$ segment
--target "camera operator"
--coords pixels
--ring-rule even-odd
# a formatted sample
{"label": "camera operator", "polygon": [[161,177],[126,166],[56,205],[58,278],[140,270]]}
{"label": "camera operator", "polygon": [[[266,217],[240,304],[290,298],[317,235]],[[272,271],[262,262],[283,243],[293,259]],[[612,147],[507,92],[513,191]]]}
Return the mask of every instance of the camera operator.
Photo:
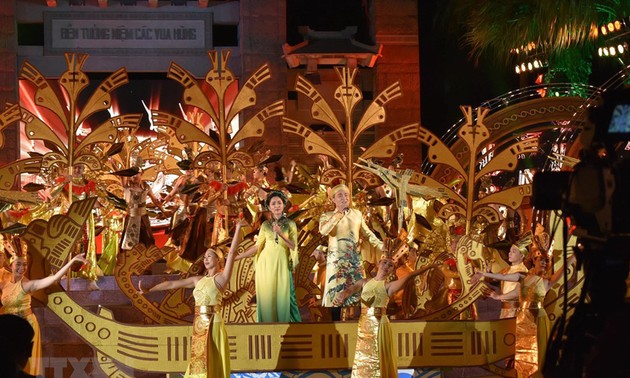
{"label": "camera operator", "polygon": [[[574,235],[578,238],[575,253],[584,271],[583,289],[573,315],[566,326],[563,318],[559,319],[551,337],[543,371],[545,377],[630,377],[630,370],[623,360],[628,355],[629,317],[629,304],[626,299],[630,252],[627,246],[630,239],[630,202],[624,197],[630,190],[630,159],[624,157],[630,138],[630,89],[604,91],[601,103],[589,111],[590,124],[585,125],[580,137],[584,147],[580,152],[580,162],[572,172],[541,172],[534,177],[533,204],[539,210],[560,210],[564,217],[570,217]],[[568,229],[565,224],[565,238]]]}

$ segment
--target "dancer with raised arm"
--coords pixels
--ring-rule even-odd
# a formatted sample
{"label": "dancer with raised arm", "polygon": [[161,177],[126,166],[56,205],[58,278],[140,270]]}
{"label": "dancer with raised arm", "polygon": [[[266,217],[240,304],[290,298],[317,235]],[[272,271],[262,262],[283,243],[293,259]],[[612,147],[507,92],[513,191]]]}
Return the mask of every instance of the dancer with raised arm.
{"label": "dancer with raised arm", "polygon": [[356,378],[370,378],[374,377],[389,378],[398,377],[396,357],[394,351],[391,327],[386,312],[390,297],[403,288],[408,280],[439,265],[428,265],[392,282],[385,282],[394,272],[394,262],[391,257],[383,255],[378,263],[378,269],[375,278],[361,279],[340,293],[336,298],[335,304],[339,305],[350,295],[361,290],[361,314],[358,325],[357,341],[351,377]]}
{"label": "dancer with raised arm", "polygon": [[[476,272],[474,279],[481,277],[504,281],[517,282],[521,285],[511,292],[505,294],[491,293],[491,299],[502,300],[519,297],[520,301],[520,306],[516,313],[516,344],[515,367],[518,373],[519,377],[542,376],[539,370],[543,363],[550,331],[550,323],[544,307],[544,300],[547,293],[564,275],[564,267],[558,270],[549,277],[548,273],[549,256],[543,254],[539,254],[533,257],[534,266],[527,274],[521,273],[502,274],[498,273]],[[571,266],[575,260],[575,256],[571,255],[566,262]]]}
{"label": "dancer with raised arm", "polygon": [[10,264],[12,271],[12,275],[11,280],[0,282],[0,291],[2,291],[1,301],[3,305],[2,309],[2,313],[16,315],[26,319],[30,323],[34,330],[35,334],[33,341],[31,357],[28,362],[24,370],[30,374],[38,376],[43,374],[41,335],[38,321],[31,308],[31,293],[39,290],[48,288],[64,276],[75,262],[87,263],[83,253],[75,256],[53,275],[44,278],[31,280],[26,277],[28,269],[28,259],[26,254],[16,254],[10,258]]}
{"label": "dancer with raised arm", "polygon": [[217,251],[211,248],[207,249],[204,255],[204,265],[206,269],[206,274],[202,276],[194,276],[183,279],[162,282],[146,290],[142,286],[142,281],[139,281],[139,293],[143,294],[147,292],[168,290],[182,288],[194,288],[193,293],[195,301],[195,313],[193,323],[193,330],[190,361],[185,376],[192,378],[210,377],[215,378],[230,378],[230,360],[227,335],[223,321],[220,315],[222,295],[230,281],[240,234],[240,228],[246,223],[242,221],[237,223],[231,245],[225,263],[225,267],[221,270],[221,257]]}

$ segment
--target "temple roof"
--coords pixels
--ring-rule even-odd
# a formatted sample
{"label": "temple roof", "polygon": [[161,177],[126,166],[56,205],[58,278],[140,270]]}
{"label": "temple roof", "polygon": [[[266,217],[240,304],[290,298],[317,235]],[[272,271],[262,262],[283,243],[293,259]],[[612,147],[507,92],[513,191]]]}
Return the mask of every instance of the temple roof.
{"label": "temple roof", "polygon": [[382,48],[381,44],[369,45],[356,41],[353,37],[357,31],[357,27],[351,26],[339,31],[317,31],[304,26],[299,29],[301,33],[304,37],[304,41],[296,45],[291,46],[285,43],[283,46],[284,57],[289,67],[294,68],[303,65],[336,65],[345,65],[351,67],[361,66],[366,67],[373,67],[380,54]]}

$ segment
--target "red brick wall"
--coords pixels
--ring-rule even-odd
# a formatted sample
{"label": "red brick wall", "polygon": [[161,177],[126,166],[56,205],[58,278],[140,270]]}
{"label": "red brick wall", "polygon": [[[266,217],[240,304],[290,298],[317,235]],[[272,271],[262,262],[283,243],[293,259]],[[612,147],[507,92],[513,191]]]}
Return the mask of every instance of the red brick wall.
{"label": "red brick wall", "polygon": [[[15,0],[7,0],[5,1],[0,1],[0,109],[4,110],[5,104],[10,103],[15,104],[17,101],[17,40],[15,16],[16,8],[16,4]],[[0,165],[4,165],[15,160],[19,157],[18,128],[17,123],[6,127],[1,131],[3,135],[4,143],[1,147],[2,151],[0,155]]]}

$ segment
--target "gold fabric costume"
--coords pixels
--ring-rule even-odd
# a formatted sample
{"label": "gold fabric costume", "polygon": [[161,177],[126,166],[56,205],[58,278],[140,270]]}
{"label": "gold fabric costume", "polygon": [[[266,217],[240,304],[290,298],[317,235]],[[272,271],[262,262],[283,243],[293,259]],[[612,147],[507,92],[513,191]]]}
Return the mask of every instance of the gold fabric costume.
{"label": "gold fabric costume", "polygon": [[535,275],[528,275],[520,281],[520,307],[517,312],[516,323],[516,344],[515,367],[519,377],[529,377],[534,375],[542,364],[546,353],[546,348],[550,330],[549,320],[546,312],[544,309],[543,302],[547,291],[543,277]]}
{"label": "gold fabric costume", "polygon": [[120,234],[123,229],[123,223],[121,217],[115,216],[110,216],[104,218],[104,222],[107,225],[102,235],[102,252],[98,261],[98,265],[102,271],[104,275],[112,275],[114,271],[119,250],[120,238]]}
{"label": "gold fabric costume", "polygon": [[398,378],[396,357],[393,352],[392,330],[386,312],[389,300],[384,281],[372,279],[365,283],[361,295],[361,314],[358,324],[357,342],[351,377],[356,378]]}
{"label": "gold fabric costume", "polygon": [[220,309],[222,294],[217,287],[214,277],[205,276],[198,281],[193,292],[195,300],[195,314],[193,322],[193,329],[190,362],[184,377],[197,378],[207,377],[216,378],[230,378],[230,370],[228,339],[223,321],[220,315]]}
{"label": "gold fabric costume", "polygon": [[127,215],[125,219],[124,231],[121,249],[130,250],[138,244],[142,243],[147,247],[156,243],[153,236],[149,217],[146,208],[146,201],[150,188],[145,184],[141,187],[133,186],[124,188],[126,202],[128,207],[127,211]]}
{"label": "gold fabric costume", "polygon": [[[1,266],[0,269],[0,281],[5,282],[3,281],[8,281],[11,279],[12,275],[13,274]],[[0,253],[5,253],[2,251],[0,251]]]}
{"label": "gold fabric costume", "polygon": [[[500,314],[500,319],[516,317],[517,311],[518,310],[520,301],[517,299],[513,299],[509,300],[502,300],[502,308]],[[521,262],[521,263],[513,265],[501,271],[502,274],[523,273],[527,273],[528,271],[527,267]],[[519,282],[501,281],[501,293],[504,294],[508,293],[519,287]]]}
{"label": "gold fabric costume", "polygon": [[[85,257],[88,262],[77,272],[72,274],[73,277],[80,277],[85,278],[91,281],[97,281],[99,276],[104,275],[97,263],[95,233],[95,224],[94,213],[92,211],[83,227],[82,237],[77,245],[77,253],[85,253]],[[95,182],[86,180],[82,178],[73,178],[72,195],[73,201],[82,200],[86,198],[94,196],[96,191]],[[67,182],[64,187],[63,195],[59,195],[59,206],[58,210],[61,215],[67,213],[70,203],[66,194],[70,191],[70,186]]]}
{"label": "gold fabric costume", "polygon": [[83,242],[81,243],[82,249],[79,253],[85,252],[85,257],[88,263],[83,265],[79,272],[79,276],[87,279],[91,281],[97,281],[99,276],[104,275],[97,264],[95,237],[95,225],[93,213],[90,213],[84,228]]}
{"label": "gold fabric costume", "polygon": [[1,299],[3,306],[0,313],[17,315],[27,320],[33,328],[34,332],[32,351],[31,356],[24,370],[28,373],[36,376],[43,375],[41,334],[39,324],[31,308],[31,295],[25,292],[22,287],[22,279],[14,284],[9,280],[5,285],[2,291],[2,295]]}

